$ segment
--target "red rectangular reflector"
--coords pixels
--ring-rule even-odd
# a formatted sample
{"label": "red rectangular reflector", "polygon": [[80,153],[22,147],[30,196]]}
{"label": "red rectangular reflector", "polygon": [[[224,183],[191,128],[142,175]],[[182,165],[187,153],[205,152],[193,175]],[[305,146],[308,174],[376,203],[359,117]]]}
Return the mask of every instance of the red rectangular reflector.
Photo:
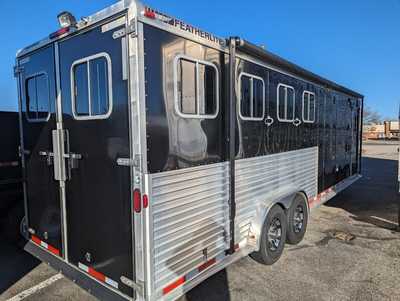
{"label": "red rectangular reflector", "polygon": [[206,269],[212,265],[216,263],[216,259],[214,258],[210,260],[198,267],[198,271],[200,272]]}
{"label": "red rectangular reflector", "polygon": [[41,240],[37,237],[33,235],[32,234],[31,239],[32,241],[39,245],[41,245]]}
{"label": "red rectangular reflector", "polygon": [[147,195],[145,193],[143,196],[143,208],[147,208],[149,204],[149,200]]}
{"label": "red rectangular reflector", "polygon": [[95,278],[100,281],[105,282],[106,278],[102,273],[98,272],[92,268],[90,266],[89,268],[88,273]]}
{"label": "red rectangular reflector", "polygon": [[176,288],[181,285],[185,282],[185,278],[184,276],[180,278],[174,282],[167,286],[163,289],[163,293],[164,295],[167,294],[172,291]]}
{"label": "red rectangular reflector", "polygon": [[60,256],[60,251],[57,249],[49,245],[48,246],[48,251],[49,251],[54,254],[58,256]]}
{"label": "red rectangular reflector", "polygon": [[139,190],[137,189],[134,190],[133,199],[133,204],[134,210],[136,213],[140,213],[141,211],[141,194]]}

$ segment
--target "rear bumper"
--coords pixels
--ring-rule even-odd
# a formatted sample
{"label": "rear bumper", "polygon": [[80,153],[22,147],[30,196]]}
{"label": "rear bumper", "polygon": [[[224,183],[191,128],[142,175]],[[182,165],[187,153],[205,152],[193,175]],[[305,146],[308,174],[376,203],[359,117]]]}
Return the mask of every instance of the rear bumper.
{"label": "rear bumper", "polygon": [[86,290],[91,294],[101,300],[123,301],[130,300],[122,296],[110,289],[106,287],[96,280],[88,276],[73,266],[72,266],[41,248],[30,241],[29,240],[23,249],[41,261],[46,263],[72,281],[77,284],[82,288]]}

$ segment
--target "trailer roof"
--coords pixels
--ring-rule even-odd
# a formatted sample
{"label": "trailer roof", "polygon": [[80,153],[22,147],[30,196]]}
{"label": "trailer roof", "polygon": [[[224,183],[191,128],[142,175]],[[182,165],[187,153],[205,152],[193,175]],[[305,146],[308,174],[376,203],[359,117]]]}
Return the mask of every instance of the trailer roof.
{"label": "trailer roof", "polygon": [[365,97],[357,92],[356,92],[334,82],[322,77],[286,60],[281,57],[270,52],[261,47],[260,47],[240,38],[234,38],[236,41],[238,49],[250,55],[269,62],[276,66],[289,71],[306,79],[315,82],[328,88],[334,89],[341,92],[348,94],[354,97],[361,98]]}

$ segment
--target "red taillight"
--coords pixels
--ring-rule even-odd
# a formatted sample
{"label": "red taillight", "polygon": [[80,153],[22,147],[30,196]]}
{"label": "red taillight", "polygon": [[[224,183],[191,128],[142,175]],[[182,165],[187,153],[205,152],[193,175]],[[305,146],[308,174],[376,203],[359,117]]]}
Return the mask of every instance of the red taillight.
{"label": "red taillight", "polygon": [[135,191],[134,189],[133,200],[134,210],[136,213],[140,213],[141,211],[141,194],[139,190],[137,188]]}
{"label": "red taillight", "polygon": [[149,18],[154,19],[156,18],[156,16],[155,12],[149,9],[146,9],[144,13],[144,16]]}
{"label": "red taillight", "polygon": [[49,38],[52,39],[60,36],[69,32],[70,28],[71,27],[64,27],[66,28],[62,28],[53,33],[49,35]]}
{"label": "red taillight", "polygon": [[145,193],[143,196],[143,208],[147,208],[149,204],[149,200],[147,195]]}

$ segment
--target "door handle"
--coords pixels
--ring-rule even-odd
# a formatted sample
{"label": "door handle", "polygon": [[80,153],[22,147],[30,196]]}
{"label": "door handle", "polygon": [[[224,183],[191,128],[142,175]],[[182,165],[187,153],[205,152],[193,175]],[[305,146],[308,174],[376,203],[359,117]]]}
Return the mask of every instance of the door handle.
{"label": "door handle", "polygon": [[70,169],[77,169],[79,166],[78,160],[81,160],[83,155],[74,153],[69,153],[62,156],[67,159],[68,159],[69,163],[69,165],[68,163]]}
{"label": "door handle", "polygon": [[79,160],[82,159],[82,155],[80,154],[70,153],[68,154],[64,154],[63,157],[69,159],[75,160]]}
{"label": "door handle", "polygon": [[46,157],[47,165],[49,165],[49,166],[53,164],[54,153],[49,151],[39,151],[39,156]]}

